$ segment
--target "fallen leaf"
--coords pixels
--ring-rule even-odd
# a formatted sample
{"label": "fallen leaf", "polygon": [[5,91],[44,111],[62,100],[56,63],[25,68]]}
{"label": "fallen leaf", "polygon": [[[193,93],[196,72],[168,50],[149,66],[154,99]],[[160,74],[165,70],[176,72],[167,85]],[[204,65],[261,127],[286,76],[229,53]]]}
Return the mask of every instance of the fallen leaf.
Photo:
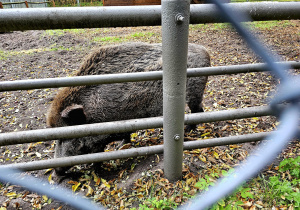
{"label": "fallen leaf", "polygon": [[78,188],[81,184],[80,182],[72,181],[72,180],[67,183],[72,184],[73,184],[72,187],[72,191],[75,192],[76,192]]}
{"label": "fallen leaf", "polygon": [[14,192],[9,192],[11,193],[7,193],[6,196],[10,197],[14,197],[14,198],[18,195]]}
{"label": "fallen leaf", "polygon": [[93,188],[88,185],[84,184],[84,185],[88,190],[88,191],[85,196],[89,196],[93,195],[94,191],[95,190],[91,189]]}
{"label": "fallen leaf", "polygon": [[94,181],[98,187],[99,183],[100,185],[101,179],[94,173],[96,172],[92,171],[93,179],[94,177]]}
{"label": "fallen leaf", "polygon": [[52,184],[56,183],[52,180],[52,173],[51,173],[48,178],[48,182],[51,184]]}
{"label": "fallen leaf", "polygon": [[43,173],[46,174],[50,172],[53,171],[53,168],[49,168],[51,169],[48,169]]}
{"label": "fallen leaf", "polygon": [[111,186],[106,180],[101,178],[101,181],[103,185],[109,189]]}
{"label": "fallen leaf", "polygon": [[46,202],[48,201],[48,197],[45,195],[42,196],[42,197],[45,203]]}

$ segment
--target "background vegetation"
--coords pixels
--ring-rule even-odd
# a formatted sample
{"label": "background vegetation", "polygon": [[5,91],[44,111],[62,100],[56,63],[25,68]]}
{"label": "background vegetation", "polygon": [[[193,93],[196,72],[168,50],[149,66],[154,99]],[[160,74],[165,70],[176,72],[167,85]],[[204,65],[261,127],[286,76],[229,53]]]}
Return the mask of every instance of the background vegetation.
{"label": "background vegetation", "polygon": [[[78,1],[80,2],[80,6],[103,6],[103,1],[101,0],[100,1],[94,0],[54,0],[56,6],[78,6]],[[264,1],[266,0],[231,0],[231,2],[259,2]],[[277,0],[281,2],[285,1],[287,2],[292,0]],[[300,0],[293,0],[296,1],[300,1]],[[49,5],[52,6],[52,4]],[[271,1],[273,0],[268,0]]]}

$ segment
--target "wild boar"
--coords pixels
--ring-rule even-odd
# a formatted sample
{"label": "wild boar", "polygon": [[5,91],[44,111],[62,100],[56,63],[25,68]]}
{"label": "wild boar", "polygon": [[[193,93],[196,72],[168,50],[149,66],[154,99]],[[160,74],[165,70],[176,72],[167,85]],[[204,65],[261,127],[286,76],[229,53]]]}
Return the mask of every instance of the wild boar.
{"label": "wild boar", "polygon": [[[162,81],[146,81],[140,82],[109,84],[87,86],[67,87],[60,90],[54,99],[49,109],[47,116],[47,124],[51,127],[58,127],[123,120],[161,116],[163,105],[163,92]],[[131,43],[101,47],[90,54],[84,62],[77,73],[77,76],[123,73],[157,71],[162,70],[162,49],[161,44]],[[90,136],[82,138],[56,141],[55,157],[60,157],[77,155],[104,151],[105,146],[112,141],[123,140],[130,143],[130,133],[122,133],[120,134],[110,134],[106,135]],[[202,98],[208,77],[204,77],[188,78],[186,98],[187,104],[192,113],[199,112],[203,112],[202,103]],[[188,68],[205,67],[210,66],[210,56],[204,47],[194,44],[189,44],[188,55]],[[55,171],[61,175],[67,168],[59,168]]]}

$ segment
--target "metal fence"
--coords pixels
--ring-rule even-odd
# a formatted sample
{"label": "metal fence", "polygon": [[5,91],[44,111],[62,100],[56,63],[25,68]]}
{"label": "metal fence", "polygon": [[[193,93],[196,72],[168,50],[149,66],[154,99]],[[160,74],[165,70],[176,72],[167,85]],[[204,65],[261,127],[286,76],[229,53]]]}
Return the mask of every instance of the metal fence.
{"label": "metal fence", "polygon": [[[164,71],[160,72],[117,75],[85,76],[87,77],[36,80],[0,82],[0,91],[91,84],[95,84],[161,79],[163,73],[164,93],[164,106],[168,107],[169,112],[164,112],[164,118],[160,117],[148,119],[85,125],[71,126],[67,128],[55,128],[0,134],[0,146],[5,145],[55,139],[69,138],[117,132],[123,132],[164,126],[164,146],[156,146],[105,153],[83,155],[79,158],[75,156],[20,164],[6,165],[0,167],[0,179],[4,179],[7,169],[32,170],[85,163],[95,162],[112,159],[159,153],[164,152],[165,174],[171,181],[181,178],[182,162],[181,158],[183,149],[190,149],[262,140],[269,134],[265,133],[183,143],[183,123],[191,124],[275,114],[281,116],[283,128],[271,135],[272,143],[263,146],[262,150],[263,154],[258,162],[256,157],[251,157],[245,168],[238,169],[234,178],[228,178],[230,184],[223,182],[203,196],[188,209],[202,209],[208,207],[222,197],[230,192],[244,180],[254,175],[273,159],[286,143],[290,139],[296,135],[298,131],[300,84],[299,78],[293,78],[299,87],[291,87],[289,82],[290,78],[284,72],[286,66],[291,65],[295,68],[299,68],[299,62],[283,63],[275,63],[273,58],[267,56],[258,41],[243,29],[235,19],[246,21],[250,19],[238,17],[233,18],[230,14],[237,15],[237,11],[245,13],[257,20],[300,19],[300,4],[295,2],[283,3],[257,3],[229,4],[225,6],[216,2],[217,7],[213,5],[189,5],[189,1],[183,0],[165,1],[159,6],[92,8],[59,8],[15,10],[2,10],[0,14],[0,31],[24,30],[35,29],[73,28],[144,25],[158,25],[162,23]],[[206,113],[193,114],[184,116],[184,98],[185,87],[180,88],[178,92],[174,92],[174,85],[186,78],[185,59],[186,55],[188,27],[189,23],[218,22],[229,21],[246,40],[253,49],[263,58],[267,65],[262,64],[194,69],[189,69],[187,76],[196,76],[216,74],[271,70],[282,80],[281,92],[272,102],[270,107],[254,107],[245,109]],[[277,105],[286,100],[291,103],[284,107]],[[225,18],[221,16],[215,14],[224,14]],[[166,119],[176,123],[168,123]],[[77,208],[81,208],[77,204],[73,204]],[[234,9],[234,13],[227,10]],[[174,62],[174,55],[178,63]],[[5,177],[5,181],[12,180]],[[180,137],[174,140],[174,136]],[[63,200],[67,203],[71,200]],[[39,191],[36,187],[34,190]],[[177,69],[176,73],[173,69]]]}

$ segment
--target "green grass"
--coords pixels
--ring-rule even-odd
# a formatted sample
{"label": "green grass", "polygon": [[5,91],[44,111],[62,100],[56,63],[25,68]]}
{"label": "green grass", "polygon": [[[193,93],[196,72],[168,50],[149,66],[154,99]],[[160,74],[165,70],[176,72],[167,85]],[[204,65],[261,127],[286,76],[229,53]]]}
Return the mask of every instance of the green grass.
{"label": "green grass", "polygon": [[[282,27],[293,26],[297,24],[287,20],[283,21],[279,21],[275,20],[276,21],[257,21],[244,23],[245,26],[255,30],[256,29],[268,29],[270,30],[280,25],[280,27]],[[233,27],[228,23],[215,23],[213,24],[200,24],[190,25],[190,30],[199,30],[205,32],[209,30],[222,30],[227,29]]]}
{"label": "green grass", "polygon": [[85,34],[87,30],[88,29],[64,29],[64,31],[69,33],[76,34]]}
{"label": "green grass", "polygon": [[72,48],[68,48],[61,46],[56,47],[56,43],[48,48],[41,48],[25,50],[9,51],[4,51],[0,50],[0,60],[5,60],[9,57],[14,56],[19,56],[19,55],[23,56],[25,54],[30,55],[34,53],[42,52],[51,51],[68,50],[67,51],[74,49]]}
{"label": "green grass", "polygon": [[[285,209],[289,209],[291,206],[294,209],[300,209],[300,156],[296,158],[283,159],[278,168],[278,173],[272,176],[268,176],[261,174],[257,177],[249,181],[235,190],[233,194],[220,200],[209,209],[212,210],[243,210],[247,204],[254,206],[259,209],[270,209],[278,207]],[[163,209],[175,209],[178,205],[174,200],[165,198],[161,200],[158,200],[154,197],[150,191],[150,196],[140,204],[138,209],[146,210]],[[225,177],[234,172],[234,168],[228,171],[222,170],[217,171],[215,170],[211,173],[203,178],[198,179],[200,180],[194,185],[200,192],[204,192],[208,190],[208,188],[215,185],[215,180],[221,177]],[[195,196],[186,195],[187,198],[192,198]],[[136,210],[136,208],[131,208],[131,210]]]}
{"label": "green grass", "polygon": [[67,33],[76,34],[80,35],[84,34],[89,30],[87,29],[59,29],[55,30],[45,30],[43,34],[40,36],[62,36],[66,34]]}
{"label": "green grass", "polygon": [[113,37],[95,37],[91,40],[94,42],[98,42],[99,44],[99,42],[110,43],[115,43],[122,42],[122,39],[121,38],[116,36],[111,36]]}
{"label": "green grass", "polygon": [[190,30],[199,30],[205,32],[209,30],[221,30],[231,28],[231,24],[227,23],[215,23],[213,24],[200,24],[190,25]]}
{"label": "green grass", "polygon": [[[296,209],[300,209],[300,155],[296,158],[291,158],[283,160],[279,165],[278,174],[268,177],[262,174],[258,177],[253,179],[246,184],[238,188],[235,193],[221,200],[211,208],[214,209],[243,209],[244,203],[246,201],[253,201],[253,200],[257,202],[257,207],[262,208],[261,203],[265,208],[270,209],[273,207],[284,207],[287,209],[292,206]],[[201,181],[205,183],[203,189],[207,189],[207,187],[213,184],[208,177],[206,180]]]}
{"label": "green grass", "polygon": [[59,30],[49,30],[43,31],[45,32],[41,35],[46,36],[63,36],[65,34],[64,30],[63,30],[57,29]]}
{"label": "green grass", "polygon": [[[173,201],[169,199],[165,198],[162,200],[156,200],[158,199],[151,197],[153,198],[149,198],[142,204],[140,204],[138,209],[141,210],[156,210],[154,209],[169,210],[174,209],[176,208],[178,204],[177,204]],[[132,208],[129,210],[136,210],[136,208]]]}
{"label": "green grass", "polygon": [[[142,40],[144,41],[149,39],[154,36],[155,36],[155,33],[151,32],[137,32],[130,34],[126,35],[110,36],[97,36],[97,34],[109,33],[109,29],[64,29],[62,30],[46,30],[41,36],[41,37],[50,36],[62,36],[66,34],[67,33],[69,33],[77,35],[82,35],[91,37],[91,41],[93,42],[106,44],[113,43],[118,43],[126,41],[131,41]],[[52,50],[60,50],[56,48],[55,48]]]}
{"label": "green grass", "polygon": [[8,56],[7,57],[7,52],[0,50],[0,60],[6,60]]}
{"label": "green grass", "polygon": [[155,33],[151,32],[137,32],[128,36],[131,36],[129,37],[138,38],[149,38],[155,35]]}
{"label": "green grass", "polygon": [[98,43],[100,42],[104,44],[109,43],[118,43],[126,41],[136,41],[141,39],[144,41],[151,38],[153,36],[155,36],[155,33],[151,32],[137,32],[135,33],[123,36],[113,36],[101,37],[97,36],[93,38],[92,39],[93,42],[97,42]]}
{"label": "green grass", "polygon": [[284,26],[282,27],[292,26],[296,24],[290,21],[286,20],[284,21],[257,21],[249,23],[247,23],[244,25],[251,27],[249,28],[260,29],[273,29],[275,27],[279,26],[280,23],[280,27]]}
{"label": "green grass", "polygon": [[45,51],[55,51],[64,50],[69,51],[73,48],[66,48],[62,46],[56,47],[52,46],[54,47],[49,48],[45,48],[44,52]]}

